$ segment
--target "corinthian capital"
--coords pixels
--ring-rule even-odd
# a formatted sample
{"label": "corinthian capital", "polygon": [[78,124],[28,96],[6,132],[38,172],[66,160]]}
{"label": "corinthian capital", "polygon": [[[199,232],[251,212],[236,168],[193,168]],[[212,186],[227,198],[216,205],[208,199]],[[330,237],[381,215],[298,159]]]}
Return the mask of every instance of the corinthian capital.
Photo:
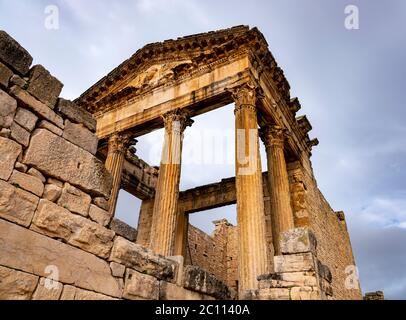
{"label": "corinthian capital", "polygon": [[241,85],[233,88],[225,89],[232,94],[233,99],[235,103],[235,113],[239,111],[244,108],[251,110],[256,112],[256,101],[258,97],[258,87],[253,81],[249,81]]}
{"label": "corinthian capital", "polygon": [[192,125],[194,121],[191,119],[189,114],[187,111],[180,109],[175,109],[177,110],[170,111],[162,115],[162,118],[164,123],[165,129],[167,133],[171,133],[172,131],[176,131],[179,133],[183,133],[183,132],[186,128],[187,127]]}
{"label": "corinthian capital", "polygon": [[288,134],[286,129],[276,125],[268,125],[260,129],[260,136],[266,147],[268,148],[272,146],[279,146],[283,147],[285,139],[286,139]]}
{"label": "corinthian capital", "polygon": [[131,146],[135,145],[137,141],[134,139],[132,134],[126,132],[124,133],[117,132],[112,134],[109,138],[108,145],[108,151],[109,153],[114,152],[119,152],[124,153]]}

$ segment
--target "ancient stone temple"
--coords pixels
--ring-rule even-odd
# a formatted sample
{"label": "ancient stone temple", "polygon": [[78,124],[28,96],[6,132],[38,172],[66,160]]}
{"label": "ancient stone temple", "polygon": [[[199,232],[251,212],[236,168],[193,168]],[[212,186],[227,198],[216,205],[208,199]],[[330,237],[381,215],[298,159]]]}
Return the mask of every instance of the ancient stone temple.
{"label": "ancient stone temple", "polygon": [[[312,127],[307,117],[295,115],[301,108],[299,100],[290,96],[289,84],[268,47],[266,40],[258,29],[243,26],[146,45],[73,101],[58,98],[63,85],[41,65],[31,66],[31,55],[4,31],[0,35],[0,299],[258,299],[262,300],[341,299],[362,299],[344,213],[333,211],[317,187],[310,160],[312,149],[319,141],[308,136]],[[227,177],[216,183],[187,190],[179,190],[182,160],[182,142],[196,116],[234,102],[236,144],[234,177]],[[215,221],[215,232],[211,237],[188,223],[189,214],[231,204],[237,204],[237,225],[233,226],[225,220]],[[160,128],[165,130],[160,167],[152,167],[136,155],[136,138]],[[121,188],[142,200],[138,226],[129,226],[114,217],[118,193]],[[267,171],[261,172],[260,143],[266,146]]]}

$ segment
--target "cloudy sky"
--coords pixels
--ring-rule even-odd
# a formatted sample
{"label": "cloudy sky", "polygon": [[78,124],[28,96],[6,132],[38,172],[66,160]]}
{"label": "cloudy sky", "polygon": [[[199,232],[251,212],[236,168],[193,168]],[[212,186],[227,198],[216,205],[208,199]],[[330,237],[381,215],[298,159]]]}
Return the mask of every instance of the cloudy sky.
{"label": "cloudy sky", "polygon": [[[291,85],[291,95],[299,97],[302,104],[302,113],[306,113],[313,126],[312,137],[318,137],[320,145],[314,149],[312,160],[316,177],[320,188],[334,209],[345,210],[363,291],[384,290],[387,298],[406,299],[406,121],[406,108],[404,100],[406,67],[406,1],[402,0],[329,0],[218,1],[164,0],[103,1],[99,0],[18,0],[0,0],[0,27],[17,39],[34,56],[34,63],[42,64],[64,83],[63,97],[73,99],[141,47],[147,43],[244,24],[258,27],[264,34],[274,55]],[[219,180],[234,175],[233,161],[228,159],[226,149],[232,147],[232,138],[224,145],[219,144],[203,153],[224,154],[223,161],[207,161],[197,158],[187,161],[190,148],[203,148],[205,137],[216,134],[227,136],[233,127],[232,106],[228,106],[197,118],[193,126],[186,131],[184,145],[184,163],[182,167],[181,190]],[[138,140],[138,154],[153,165],[158,165],[160,148],[163,133],[161,129]],[[191,216],[191,222],[207,232],[212,232],[211,220],[226,216],[232,223],[236,220],[235,206],[220,209]],[[119,198],[118,216],[136,227],[139,201],[123,192]],[[344,9],[348,5],[356,5],[359,10],[359,30],[347,30],[344,24],[346,16]],[[59,14],[59,29],[50,29],[49,15],[54,8],[48,5],[56,6]]]}

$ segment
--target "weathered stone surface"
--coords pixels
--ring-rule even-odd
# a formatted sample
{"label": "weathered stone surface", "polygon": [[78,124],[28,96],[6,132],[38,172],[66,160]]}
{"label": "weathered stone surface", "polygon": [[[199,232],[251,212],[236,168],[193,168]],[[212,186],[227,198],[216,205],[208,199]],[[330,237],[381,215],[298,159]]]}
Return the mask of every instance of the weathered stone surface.
{"label": "weathered stone surface", "polygon": [[117,300],[117,299],[98,293],[78,288],[73,286],[67,285],[65,285],[63,289],[62,296],[61,294],[60,300]]}
{"label": "weathered stone surface", "polygon": [[109,206],[108,208],[108,202],[105,198],[101,197],[97,197],[93,199],[93,203],[102,209],[107,210],[108,210]]}
{"label": "weathered stone surface", "polygon": [[111,270],[113,276],[118,277],[123,277],[125,272],[125,266],[121,264],[114,262],[110,262],[110,266]]}
{"label": "weathered stone surface", "polygon": [[47,105],[53,109],[56,103],[63,86],[61,82],[50,74],[42,65],[36,65],[31,68],[29,75],[29,83],[27,91],[34,96],[39,100]]}
{"label": "weathered stone surface", "polygon": [[16,170],[14,170],[10,178],[9,182],[14,185],[17,185],[23,189],[32,193],[40,197],[42,196],[44,190],[44,186],[40,179],[37,178],[28,174],[22,173]]}
{"label": "weathered stone surface", "polygon": [[117,297],[121,297],[121,288],[118,281],[111,274],[109,264],[94,255],[61,242],[0,219],[0,265],[11,267],[45,277],[49,275],[45,268],[50,265],[58,266],[60,282],[67,283],[86,289],[102,293],[110,296]]}
{"label": "weathered stone surface", "polygon": [[266,288],[268,289],[251,290],[246,292],[242,299],[253,300],[290,300],[290,289],[286,288]]}
{"label": "weathered stone surface", "polygon": [[0,131],[0,137],[9,138],[11,134],[11,130],[6,128],[1,128]]}
{"label": "weathered stone surface", "polygon": [[12,85],[16,85],[25,90],[28,86],[28,82],[24,79],[18,75],[14,74],[10,79],[10,86]]}
{"label": "weathered stone surface", "polygon": [[62,190],[62,194],[57,203],[62,207],[72,212],[77,213],[81,215],[86,217],[88,215],[89,209],[91,202],[91,197],[87,194],[76,188],[72,186],[68,183],[65,183],[64,187]]}
{"label": "weathered stone surface", "polygon": [[14,120],[16,122],[20,125],[27,130],[31,132],[34,128],[38,117],[31,112],[26,109],[22,108],[18,108]]}
{"label": "weathered stone surface", "polygon": [[10,90],[10,92],[13,96],[17,98],[18,102],[23,106],[32,110],[37,113],[41,117],[49,121],[57,126],[62,129],[64,128],[63,119],[58,115],[51,109],[46,105],[35,98],[26,91],[17,86],[13,86]]}
{"label": "weathered stone surface", "polygon": [[290,255],[274,256],[274,268],[275,272],[290,272],[307,271],[311,271],[315,270],[315,262],[312,253],[304,253],[300,254],[294,254]]}
{"label": "weathered stone surface", "polygon": [[25,154],[24,163],[34,166],[49,176],[68,182],[94,194],[108,197],[110,192],[111,184],[111,176],[105,168],[103,163],[91,154],[60,137],[44,129],[37,129],[31,138],[31,143]]}
{"label": "weathered stone surface", "polygon": [[27,227],[30,224],[39,200],[39,198],[30,193],[3,181],[0,180],[0,217]]}
{"label": "weathered stone surface", "polygon": [[32,57],[22,46],[3,30],[0,30],[0,60],[2,61],[11,68],[24,76],[28,71],[33,59]]}
{"label": "weathered stone surface", "polygon": [[16,161],[18,157],[22,150],[22,147],[17,143],[11,140],[6,138],[0,137],[0,179],[8,180],[13,170]]}
{"label": "weathered stone surface", "polygon": [[323,279],[324,279],[330,283],[332,282],[332,274],[328,266],[327,266],[323,264],[318,260],[317,261],[317,268],[319,276]]}
{"label": "weathered stone surface", "polygon": [[61,188],[56,185],[52,184],[46,184],[44,189],[43,198],[52,202],[54,202],[59,199],[60,196],[62,192],[62,188]]}
{"label": "weathered stone surface", "polygon": [[73,143],[78,146],[86,150],[92,154],[96,154],[98,141],[97,136],[81,124],[77,124],[73,123],[66,119],[65,124],[65,128],[62,137]]}
{"label": "weathered stone surface", "polygon": [[291,300],[320,300],[321,298],[320,292],[318,288],[310,287],[292,287],[290,291]]}
{"label": "weathered stone surface", "polygon": [[61,295],[63,287],[63,285],[59,282],[48,279],[41,277],[37,287],[32,297],[32,300],[58,300]]}
{"label": "weathered stone surface", "polygon": [[45,183],[46,182],[46,178],[42,175],[42,173],[38,171],[38,170],[34,168],[30,168],[27,173],[28,174],[33,176],[36,177],[41,180],[41,182]]}
{"label": "weathered stone surface", "polygon": [[158,300],[159,296],[159,281],[154,277],[144,274],[138,272],[130,269],[127,269],[125,281],[125,285],[123,295],[124,298],[131,299],[137,299],[139,298],[151,300]]}
{"label": "weathered stone surface", "polygon": [[29,168],[25,165],[19,162],[16,162],[15,165],[15,169],[23,173],[27,173],[26,172],[28,169]]}
{"label": "weathered stone surface", "polygon": [[65,187],[64,186],[64,183],[62,181],[52,178],[48,178],[47,181],[48,184],[53,184],[61,188]]}
{"label": "weathered stone surface", "polygon": [[285,232],[281,234],[280,243],[280,247],[282,254],[292,254],[310,252],[316,253],[317,243],[316,237],[314,235],[309,229],[305,228],[296,228]]}
{"label": "weathered stone surface", "polygon": [[64,131],[51,123],[45,120],[41,120],[39,124],[38,123],[38,128],[43,128],[48,130],[54,133],[59,136],[62,136],[63,132]]}
{"label": "weathered stone surface", "polygon": [[159,279],[170,281],[174,280],[176,266],[175,262],[166,259],[162,256],[156,255],[150,250],[118,236],[115,238],[113,248],[109,260],[123,264],[128,267],[149,275],[151,275]]}
{"label": "weathered stone surface", "polygon": [[92,204],[91,206],[90,204],[89,214],[90,218],[96,222],[104,226],[107,226],[109,223],[111,218],[110,214],[106,211]]}
{"label": "weathered stone surface", "polygon": [[160,281],[160,291],[159,300],[215,300],[215,298],[213,297],[189,290],[172,283],[164,282],[166,281]]}
{"label": "weathered stone surface", "polygon": [[317,286],[318,280],[315,271],[308,271],[304,272],[295,272],[277,273],[273,273],[265,275],[262,275],[258,277],[260,288],[273,287],[271,286],[275,283],[271,281],[281,281],[285,282],[292,283],[296,286]]}
{"label": "weathered stone surface", "polygon": [[9,128],[13,122],[17,106],[17,101],[7,94],[7,93],[0,89],[0,127],[7,128]]}
{"label": "weathered stone surface", "polygon": [[114,232],[101,226],[100,225],[80,216],[72,214],[68,210],[61,207],[50,201],[42,199],[39,204],[32,223],[31,228],[36,231],[52,237],[60,238],[75,246],[104,258],[108,258],[113,242]]}
{"label": "weathered stone surface", "polygon": [[369,292],[365,293],[364,300],[385,300],[383,291],[378,291],[374,292]]}
{"label": "weathered stone surface", "polygon": [[96,121],[91,114],[71,101],[60,98],[57,107],[57,111],[59,112],[74,122],[83,124],[92,131],[96,131]]}
{"label": "weathered stone surface", "polygon": [[0,300],[29,300],[38,282],[38,277],[27,273],[0,266]]}
{"label": "weathered stone surface", "polygon": [[125,238],[130,241],[135,241],[137,236],[137,230],[124,222],[116,218],[114,218],[111,222],[109,227],[119,235]]}
{"label": "weathered stone surface", "polygon": [[231,299],[231,293],[227,286],[222,282],[206,271],[196,266],[187,265],[184,268],[183,276],[184,274],[183,286],[188,289],[213,296],[219,299]]}
{"label": "weathered stone surface", "polygon": [[30,137],[30,132],[25,129],[21,126],[15,122],[13,122],[10,128],[11,129],[11,133],[10,137],[25,147],[27,147],[29,143]]}
{"label": "weathered stone surface", "polygon": [[8,86],[10,78],[13,76],[13,72],[7,67],[2,63],[0,61],[0,85],[1,85],[6,88]]}

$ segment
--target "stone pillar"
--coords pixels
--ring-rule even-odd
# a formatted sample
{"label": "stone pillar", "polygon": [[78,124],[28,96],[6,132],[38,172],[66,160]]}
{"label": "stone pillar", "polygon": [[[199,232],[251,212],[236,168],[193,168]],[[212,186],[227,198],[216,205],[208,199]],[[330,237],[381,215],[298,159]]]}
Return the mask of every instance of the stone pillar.
{"label": "stone pillar", "polygon": [[281,255],[279,236],[284,232],[294,228],[294,219],[291,205],[288,174],[284,154],[284,150],[285,130],[277,126],[268,125],[261,130],[261,136],[266,148],[268,172],[268,186],[270,197],[272,228],[272,233],[275,255]]}
{"label": "stone pillar", "polygon": [[186,247],[188,232],[188,227],[189,219],[188,215],[183,212],[179,212],[178,214],[176,232],[174,248],[174,250],[173,254],[176,256],[182,256],[186,259]]}
{"label": "stone pillar", "polygon": [[163,115],[165,130],[165,135],[161,161],[159,171],[154,204],[150,243],[150,248],[157,253],[166,256],[172,256],[177,222],[177,206],[178,200],[181,165],[181,155],[182,149],[183,133],[186,127],[191,125],[193,122],[183,110],[176,110]]}
{"label": "stone pillar", "polygon": [[240,297],[243,297],[244,291],[258,288],[257,276],[267,273],[268,267],[265,228],[265,221],[261,163],[259,152],[259,146],[257,116],[256,105],[256,91],[254,87],[248,84],[244,85],[232,90],[233,98],[235,102],[236,153],[236,180],[237,212],[239,252],[238,257],[239,264],[238,268],[239,276],[239,291]]}
{"label": "stone pillar", "polygon": [[108,144],[108,151],[106,160],[105,165],[106,169],[111,173],[113,179],[112,184],[112,188],[109,201],[109,212],[111,216],[114,216],[118,195],[120,188],[121,181],[121,177],[125,154],[129,146],[136,143],[136,140],[132,139],[131,135],[127,133],[114,133],[109,137]]}

